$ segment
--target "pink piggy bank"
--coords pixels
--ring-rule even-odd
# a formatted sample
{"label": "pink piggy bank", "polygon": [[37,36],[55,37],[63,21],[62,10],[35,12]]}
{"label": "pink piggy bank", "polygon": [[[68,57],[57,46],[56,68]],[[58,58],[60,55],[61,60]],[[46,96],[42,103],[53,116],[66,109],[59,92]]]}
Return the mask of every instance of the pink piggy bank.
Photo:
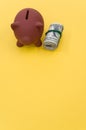
{"label": "pink piggy bank", "polygon": [[22,10],[16,15],[14,22],[11,24],[11,28],[13,29],[15,36],[17,39],[17,46],[20,47],[24,46],[25,45],[30,45],[31,43],[36,44],[34,45],[38,47],[42,45],[41,38],[44,28],[44,22],[43,18],[39,12],[34,9],[30,8],[26,8]]}

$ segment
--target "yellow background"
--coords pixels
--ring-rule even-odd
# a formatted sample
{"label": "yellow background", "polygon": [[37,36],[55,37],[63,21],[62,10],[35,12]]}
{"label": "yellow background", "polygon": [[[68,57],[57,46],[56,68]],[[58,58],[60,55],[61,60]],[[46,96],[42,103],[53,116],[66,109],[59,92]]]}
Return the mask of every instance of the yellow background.
{"label": "yellow background", "polygon": [[[86,0],[18,0],[8,0],[4,1],[2,0],[0,4],[0,130],[86,130]],[[47,31],[49,25],[54,22],[58,22],[64,24],[64,30],[62,38],[58,47],[55,51],[50,51],[43,49],[43,47],[38,48],[33,46],[24,47],[20,48],[16,47],[16,40],[14,36],[13,32],[10,27],[10,25],[13,21],[15,16],[20,9],[30,7],[37,9],[43,16],[45,21],[45,26],[44,33]],[[43,35],[42,40],[44,39],[44,34]]]}

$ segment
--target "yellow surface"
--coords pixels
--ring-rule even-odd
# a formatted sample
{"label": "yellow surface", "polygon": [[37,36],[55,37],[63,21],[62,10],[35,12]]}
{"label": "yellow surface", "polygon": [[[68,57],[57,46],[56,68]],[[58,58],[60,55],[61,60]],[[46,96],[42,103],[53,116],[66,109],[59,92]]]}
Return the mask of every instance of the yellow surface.
{"label": "yellow surface", "polygon": [[[9,0],[1,1],[0,6],[0,67],[0,130],[86,130],[86,0],[20,0],[13,0],[15,1]],[[46,32],[50,24],[54,22],[58,22],[63,24],[65,29],[60,43],[58,47],[55,51],[50,51],[46,50],[41,47],[39,48],[32,46],[20,48],[16,47],[16,40],[12,31],[10,25],[13,21],[15,16],[19,10],[27,7],[31,7],[36,9],[41,12],[45,20],[45,28],[44,33]],[[44,34],[43,35],[42,41],[44,38]]]}

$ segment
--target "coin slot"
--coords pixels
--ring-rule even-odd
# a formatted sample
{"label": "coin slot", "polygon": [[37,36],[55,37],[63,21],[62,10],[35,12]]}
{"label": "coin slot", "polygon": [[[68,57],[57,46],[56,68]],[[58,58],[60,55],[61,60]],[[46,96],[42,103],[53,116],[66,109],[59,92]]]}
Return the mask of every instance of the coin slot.
{"label": "coin slot", "polygon": [[28,20],[29,14],[29,10],[27,10],[25,19]]}

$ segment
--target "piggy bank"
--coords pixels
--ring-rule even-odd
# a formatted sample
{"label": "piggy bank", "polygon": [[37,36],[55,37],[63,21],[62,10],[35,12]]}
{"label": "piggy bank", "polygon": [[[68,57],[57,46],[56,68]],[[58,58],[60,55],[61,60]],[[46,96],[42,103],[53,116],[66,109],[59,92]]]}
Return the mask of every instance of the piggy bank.
{"label": "piggy bank", "polygon": [[41,38],[44,28],[44,22],[43,18],[40,13],[36,10],[31,8],[24,8],[26,9],[22,9],[16,16],[13,23],[12,22],[11,27],[14,32],[15,36],[17,39],[17,46],[20,47],[24,46],[25,45],[30,45],[31,43],[36,44],[34,45],[38,47],[42,45]]}

